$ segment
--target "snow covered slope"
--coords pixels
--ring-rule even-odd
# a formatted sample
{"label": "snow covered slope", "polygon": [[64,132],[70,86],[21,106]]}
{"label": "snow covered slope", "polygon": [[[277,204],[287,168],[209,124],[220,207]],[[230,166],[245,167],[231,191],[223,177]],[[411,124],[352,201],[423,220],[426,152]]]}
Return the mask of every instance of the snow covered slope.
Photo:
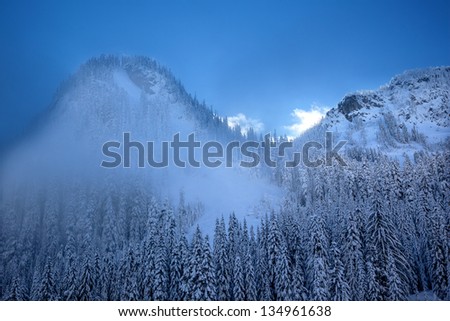
{"label": "snow covered slope", "polygon": [[345,96],[341,102],[335,108],[331,109],[318,127],[337,133],[339,138],[348,140],[348,146],[354,146],[378,149],[388,154],[408,153],[425,149],[432,150],[447,143],[450,136],[450,67],[437,67],[408,71],[394,78],[386,85],[381,87],[377,90],[356,92]]}
{"label": "snow covered slope", "polygon": [[[139,138],[155,139],[160,138],[167,138],[177,132],[189,132],[206,128],[208,120],[212,121],[213,115],[205,106],[200,104],[190,96],[168,71],[149,58],[139,57],[111,57],[92,58],[62,87],[55,101],[54,107],[50,115],[51,119],[60,124],[76,129],[77,133],[88,134],[91,138],[114,139],[117,134],[121,135],[125,131],[131,132]],[[207,120],[202,124],[201,116]]]}

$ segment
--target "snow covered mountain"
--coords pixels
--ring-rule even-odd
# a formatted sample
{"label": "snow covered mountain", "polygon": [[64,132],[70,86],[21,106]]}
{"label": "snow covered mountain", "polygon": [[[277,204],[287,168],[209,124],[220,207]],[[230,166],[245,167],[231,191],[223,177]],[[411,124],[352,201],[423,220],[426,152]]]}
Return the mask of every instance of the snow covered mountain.
{"label": "snow covered mountain", "polygon": [[448,144],[450,133],[450,67],[436,67],[431,68],[407,71],[400,75],[394,77],[388,84],[381,87],[377,90],[358,92],[346,95],[336,107],[331,109],[318,127],[336,133],[339,138],[348,140],[348,147],[373,148],[387,154],[396,155],[404,152],[408,154],[423,150],[433,150],[444,144]]}
{"label": "snow covered mountain", "polygon": [[[137,149],[131,151],[131,168],[123,168],[123,164],[113,169],[100,168],[100,163],[108,158],[101,153],[103,144],[110,141],[123,142],[123,133],[129,133],[132,141],[139,142],[147,148],[147,142],[153,142],[156,158],[161,159],[161,142],[171,142],[175,134],[180,134],[180,141],[186,141],[189,134],[194,133],[196,140],[203,143],[210,140],[225,142],[244,139],[239,130],[230,129],[225,120],[217,115],[208,107],[187,93],[179,81],[166,69],[150,58],[144,57],[132,57],[102,56],[88,60],[78,71],[60,87],[50,108],[26,139],[9,156],[0,172],[3,184],[11,186],[7,189],[16,194],[31,181],[43,186],[56,181],[68,183],[76,179],[96,185],[98,190],[107,187],[112,190],[130,184],[161,200],[168,199],[172,205],[178,204],[181,192],[187,203],[201,204],[204,214],[199,222],[207,231],[214,223],[216,218],[235,211],[238,216],[253,212],[256,204],[267,197],[279,197],[279,190],[264,179],[254,177],[250,171],[220,168],[213,170],[206,168],[179,168],[170,163],[167,168],[152,168],[146,164],[145,168],[137,168]],[[248,220],[259,221],[255,216],[249,216]],[[200,151],[195,158],[201,160]]]}
{"label": "snow covered mountain", "polygon": [[196,131],[200,136],[213,127],[218,127],[225,132],[226,128],[206,105],[200,103],[186,92],[182,86],[167,69],[157,64],[154,60],[144,57],[127,57],[103,56],[89,60],[59,91],[50,116],[59,123],[73,127],[79,132],[86,133],[92,138],[114,138],[117,133],[121,134],[125,131],[131,131],[140,138],[154,139],[167,138],[177,132],[189,132]]}

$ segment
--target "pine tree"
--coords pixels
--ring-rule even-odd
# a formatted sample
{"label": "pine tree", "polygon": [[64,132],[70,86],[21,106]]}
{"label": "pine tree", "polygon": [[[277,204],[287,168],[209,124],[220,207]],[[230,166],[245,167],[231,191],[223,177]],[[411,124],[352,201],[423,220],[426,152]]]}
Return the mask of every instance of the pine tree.
{"label": "pine tree", "polygon": [[58,299],[58,298],[52,267],[49,259],[44,268],[43,274],[40,280],[40,284],[36,292],[33,296],[33,299],[39,301],[53,301]]}
{"label": "pine tree", "polygon": [[280,301],[284,301],[291,300],[291,279],[289,265],[290,265],[289,261],[288,256],[286,245],[284,241],[282,241],[278,255],[275,268],[275,289],[276,299]]}
{"label": "pine tree", "polygon": [[187,300],[195,300],[193,301],[203,300],[203,298],[205,287],[204,281],[205,277],[202,273],[202,268],[204,255],[203,250],[203,238],[199,227],[197,226],[196,230],[194,234],[192,244],[191,257],[189,262],[188,281],[188,290],[186,291],[188,295]]}
{"label": "pine tree", "polygon": [[295,260],[295,264],[293,269],[292,278],[292,300],[299,301],[304,301],[309,299],[308,291],[305,285],[306,284],[305,280],[305,276],[303,267],[302,260],[300,253],[296,253]]}
{"label": "pine tree", "polygon": [[432,284],[434,293],[442,300],[446,300],[449,284],[447,267],[450,257],[448,256],[449,250],[449,245],[446,233],[447,233],[444,219],[438,206],[435,206],[433,212],[433,218],[431,239],[432,261]]}
{"label": "pine tree", "polygon": [[204,280],[204,284],[203,295],[202,300],[210,301],[215,299],[216,288],[215,287],[216,282],[215,278],[213,262],[210,246],[209,236],[205,236],[203,247],[202,273]]}
{"label": "pine tree", "polygon": [[381,292],[382,290],[379,283],[377,282],[375,269],[373,263],[369,258],[366,263],[367,269],[367,274],[366,272],[367,280],[367,290],[365,294],[365,300],[370,301],[375,301],[380,300],[381,296]]}
{"label": "pine tree", "polygon": [[8,291],[7,290],[6,295],[4,299],[6,301],[24,301],[28,300],[27,290],[26,289],[24,285],[18,277],[14,277]]}
{"label": "pine tree", "polygon": [[177,301],[181,299],[181,293],[182,279],[184,272],[183,257],[187,254],[183,253],[184,249],[181,243],[181,240],[177,240],[176,243],[171,252],[170,259],[170,277],[168,299],[170,300]]}
{"label": "pine tree", "polygon": [[64,300],[71,301],[77,300],[78,280],[77,276],[78,276],[77,266],[74,257],[70,254],[68,258],[68,264],[64,279],[62,288],[63,290],[62,296]]}
{"label": "pine tree", "polygon": [[309,228],[311,235],[309,243],[309,247],[310,251],[308,255],[308,276],[312,300],[319,301],[329,300],[330,295],[329,291],[328,268],[329,270],[328,257],[328,240],[325,229],[323,218],[319,215],[315,215],[310,218],[310,224]]}
{"label": "pine tree", "polygon": [[364,287],[365,273],[363,249],[363,235],[361,229],[361,220],[362,214],[359,208],[359,201],[355,210],[350,210],[349,216],[347,222],[343,240],[344,252],[343,262],[345,269],[345,279],[350,291],[350,296],[349,300],[364,300]]}
{"label": "pine tree", "polygon": [[182,236],[179,243],[181,256],[181,263],[183,274],[182,272],[179,288],[180,289],[179,296],[179,300],[190,300],[191,293],[190,284],[191,262],[191,251],[189,248],[188,242],[184,236]]}
{"label": "pine tree", "polygon": [[111,253],[103,259],[102,272],[101,270],[102,280],[101,295],[103,299],[108,301],[117,300],[116,290],[114,286],[115,282],[116,273],[116,269],[111,256]]}
{"label": "pine tree", "polygon": [[234,282],[233,295],[234,300],[239,301],[243,301],[245,298],[244,274],[243,269],[242,263],[239,255],[237,255],[235,260],[234,267],[234,274],[233,272],[234,277],[233,284]]}
{"label": "pine tree", "polygon": [[252,253],[254,252],[251,248],[252,244],[248,246],[245,256],[244,265],[244,271],[245,275],[244,279],[245,289],[245,300],[248,301],[253,301],[257,300],[256,279]]}
{"label": "pine tree", "polygon": [[350,288],[345,277],[345,272],[344,265],[341,258],[341,253],[338,246],[336,242],[332,242],[331,247],[331,253],[333,265],[331,273],[330,292],[331,298],[336,301],[348,301],[351,297],[351,293]]}
{"label": "pine tree", "polygon": [[259,300],[271,300],[272,291],[271,288],[271,280],[269,259],[268,240],[268,230],[267,225],[268,223],[267,218],[261,222],[261,226],[258,230],[257,237],[258,244],[257,255],[257,286],[258,296],[257,294]]}
{"label": "pine tree", "polygon": [[225,224],[223,216],[219,222],[217,219],[216,224],[214,240],[214,263],[215,273],[217,281],[216,292],[217,290],[216,296],[217,300],[222,301],[230,299],[229,292],[229,286],[230,282],[229,277],[229,268],[227,242],[227,238],[225,228]]}
{"label": "pine tree", "polygon": [[122,285],[119,293],[120,300],[131,301],[139,300],[138,282],[137,275],[138,267],[136,259],[135,252],[131,246],[128,251],[122,260],[121,265],[119,269],[119,275],[117,281]]}
{"label": "pine tree", "polygon": [[386,212],[383,192],[382,194],[380,184],[377,180],[374,185],[374,190],[370,192],[371,202],[371,207],[367,225],[368,240],[370,240],[372,245],[368,254],[374,265],[376,280],[380,287],[380,291],[378,300],[387,300],[389,295],[388,273],[387,268],[388,264],[389,252],[393,257],[394,261],[395,271],[398,275],[402,283],[402,290],[406,292],[407,285],[410,281],[407,273],[410,271],[410,266],[406,259],[395,228],[390,217]]}
{"label": "pine tree", "polygon": [[106,276],[102,274],[102,262],[98,253],[96,252],[94,256],[93,271],[92,270],[93,275],[94,283],[92,296],[94,301],[95,300],[102,300],[104,299],[102,295],[102,288],[105,281]]}
{"label": "pine tree", "polygon": [[282,237],[278,227],[278,223],[276,217],[274,213],[272,213],[270,218],[269,225],[267,242],[268,252],[268,283],[270,291],[270,300],[277,300],[277,291],[282,286],[281,279],[277,278],[278,271],[277,270],[277,264],[278,260],[283,259],[282,248]]}
{"label": "pine tree", "polygon": [[400,278],[400,276],[397,272],[397,268],[395,264],[394,256],[388,250],[387,269],[388,293],[387,299],[393,301],[406,300],[405,286]]}
{"label": "pine tree", "polygon": [[80,301],[90,301],[94,299],[93,290],[94,286],[93,271],[89,258],[86,258],[84,262],[83,266],[81,270],[81,275],[80,280],[78,284],[77,295],[77,300]]}
{"label": "pine tree", "polygon": [[228,252],[228,274],[229,284],[228,286],[229,296],[231,300],[234,300],[233,294],[234,284],[234,263],[237,255],[240,254],[240,246],[241,236],[239,223],[234,213],[232,213],[229,220],[228,235],[228,244],[227,248]]}
{"label": "pine tree", "polygon": [[154,288],[153,299],[158,301],[167,300],[168,282],[168,278],[169,276],[168,271],[167,256],[164,242],[164,238],[161,233],[155,255],[155,266],[153,276],[153,286]]}
{"label": "pine tree", "polygon": [[154,282],[155,260],[155,251],[156,247],[153,236],[155,230],[151,229],[147,235],[143,248],[144,248],[142,267],[143,271],[142,272],[142,284],[141,286],[143,289],[144,300],[154,300]]}

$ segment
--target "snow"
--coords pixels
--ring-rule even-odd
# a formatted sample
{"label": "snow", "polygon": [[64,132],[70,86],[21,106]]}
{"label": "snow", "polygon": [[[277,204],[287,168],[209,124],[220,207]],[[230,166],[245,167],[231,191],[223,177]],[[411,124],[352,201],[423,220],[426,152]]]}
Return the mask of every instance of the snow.
{"label": "snow", "polygon": [[423,291],[409,296],[408,300],[411,301],[440,301],[440,299],[431,291]]}
{"label": "snow", "polygon": [[142,91],[136,84],[132,82],[127,73],[123,70],[117,70],[113,72],[113,74],[114,82],[127,93],[129,97],[135,101],[139,101]]}

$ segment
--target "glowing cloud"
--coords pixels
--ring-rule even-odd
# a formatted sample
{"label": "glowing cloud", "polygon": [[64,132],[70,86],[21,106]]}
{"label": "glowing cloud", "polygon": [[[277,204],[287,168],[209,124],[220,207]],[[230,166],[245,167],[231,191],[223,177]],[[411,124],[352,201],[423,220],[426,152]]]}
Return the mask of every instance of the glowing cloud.
{"label": "glowing cloud", "polygon": [[246,134],[251,127],[256,132],[262,132],[264,128],[264,125],[260,120],[247,117],[244,113],[239,113],[235,116],[229,116],[228,119],[228,125],[230,128],[234,128],[238,125],[240,126],[242,134]]}
{"label": "glowing cloud", "polygon": [[326,107],[312,106],[309,111],[301,109],[294,109],[291,115],[294,117],[295,123],[288,126],[283,126],[289,131],[292,136],[297,137],[320,122],[330,108]]}

